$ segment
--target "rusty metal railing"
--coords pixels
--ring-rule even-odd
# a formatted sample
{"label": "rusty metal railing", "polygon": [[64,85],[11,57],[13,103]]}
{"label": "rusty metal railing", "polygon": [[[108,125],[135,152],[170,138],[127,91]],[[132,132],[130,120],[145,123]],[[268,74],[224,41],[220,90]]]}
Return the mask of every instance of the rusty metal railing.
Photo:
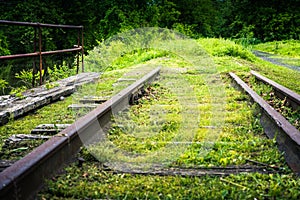
{"label": "rusty metal railing", "polygon": [[[81,57],[82,65],[82,73],[84,70],[84,43],[83,26],[64,25],[50,24],[35,23],[29,22],[20,22],[14,21],[0,20],[0,25],[5,25],[26,26],[35,27],[34,40],[34,52],[32,53],[19,54],[0,56],[0,60],[5,60],[22,58],[33,57],[39,57],[39,65],[40,85],[42,85],[43,80],[42,76],[43,64],[42,65],[43,59],[43,55],[50,55],[69,52],[78,52],[77,55],[77,74],[79,71],[79,65],[80,51],[81,53],[82,59]],[[48,51],[43,52],[42,49],[42,29],[43,27],[48,28],[56,28],[73,29],[77,29],[78,31],[77,40],[77,44],[73,48]],[[33,86],[34,84],[35,66],[33,68]],[[38,33],[38,52],[37,49],[36,42],[37,40],[37,31]]]}

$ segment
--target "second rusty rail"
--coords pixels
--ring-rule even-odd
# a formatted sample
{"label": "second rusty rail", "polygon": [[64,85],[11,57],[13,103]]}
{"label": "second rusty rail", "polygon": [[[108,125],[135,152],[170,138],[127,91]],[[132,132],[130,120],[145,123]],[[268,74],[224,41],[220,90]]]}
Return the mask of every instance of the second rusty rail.
{"label": "second rusty rail", "polygon": [[291,107],[295,110],[299,109],[300,105],[300,95],[285,87],[263,76],[257,72],[250,70],[251,74],[257,79],[269,85],[273,88],[276,95],[278,97],[281,99],[286,99],[290,103]]}
{"label": "second rusty rail", "polygon": [[243,81],[235,74],[231,72],[229,75],[233,80],[235,85],[242,90],[251,97],[252,101],[258,104],[260,108],[261,112],[260,122],[267,136],[272,139],[275,138],[277,143],[280,150],[284,152],[285,159],[287,163],[296,175],[300,176],[300,153],[299,155],[300,149],[300,131],[286,120],[286,119],[271,106],[261,97],[254,91]]}

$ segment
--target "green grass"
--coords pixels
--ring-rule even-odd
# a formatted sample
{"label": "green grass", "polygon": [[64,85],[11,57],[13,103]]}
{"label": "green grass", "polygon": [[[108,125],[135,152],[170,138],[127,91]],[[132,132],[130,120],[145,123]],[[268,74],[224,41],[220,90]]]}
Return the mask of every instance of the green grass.
{"label": "green grass", "polygon": [[[72,103],[72,97],[68,97],[63,101],[59,101],[55,103],[51,104],[31,113],[24,117],[14,120],[10,120],[7,124],[0,127],[0,150],[3,151],[2,147],[4,143],[5,139],[14,134],[30,134],[31,130],[35,128],[38,124],[66,124],[74,122],[75,116],[71,111],[67,110],[67,106]],[[32,147],[27,150],[32,150]]]}
{"label": "green grass", "polygon": [[282,63],[294,66],[296,66],[300,67],[300,41],[298,40],[287,40],[285,41],[278,41],[263,43],[252,46],[253,49],[269,53],[275,55],[271,55],[271,58],[273,58],[277,60]]}
{"label": "green grass", "polygon": [[[236,44],[234,42],[222,39],[199,39],[198,41],[207,52],[213,56],[223,52],[229,42],[231,50],[233,46],[237,46],[235,51],[237,51],[233,57],[228,55],[218,56],[213,57],[217,68],[220,73],[237,72],[235,73],[245,72],[249,72],[250,70],[254,70],[280,84],[300,94],[300,82],[299,80],[300,76],[300,72],[290,69],[272,64],[268,62],[255,57],[250,51],[250,50]],[[247,59],[241,59],[240,55],[247,56]]]}
{"label": "green grass", "polygon": [[257,110],[249,106],[247,97],[230,86],[230,80],[224,79],[224,83],[229,87],[226,87],[226,114],[224,123],[221,127],[221,132],[211,151],[203,156],[199,152],[203,148],[205,148],[205,136],[203,139],[203,130],[206,134],[210,130],[200,129],[198,133],[200,136],[196,135],[194,141],[199,143],[191,146],[189,151],[183,154],[176,164],[182,165],[211,166],[219,166],[238,165],[247,164],[247,159],[255,160],[260,162],[278,165],[281,167],[285,166],[283,157],[274,146],[274,141],[267,139],[264,135],[261,127],[260,127],[258,118],[253,116],[257,115]]}
{"label": "green grass", "polygon": [[[158,83],[151,85],[146,89],[147,95],[138,100],[137,104],[131,107],[129,113],[124,113],[123,116],[116,116],[115,122],[112,126],[108,134],[108,139],[113,142],[114,142],[117,147],[125,150],[126,151],[131,151],[141,153],[147,153],[145,152],[156,150],[164,146],[166,142],[170,141],[174,136],[179,127],[181,119],[178,116],[180,110],[178,102],[174,96],[170,92],[167,88],[165,88]],[[130,125],[134,125],[135,130],[131,130]],[[161,105],[156,108],[152,107],[157,104]],[[154,116],[150,117],[151,112],[153,112]],[[120,127],[120,123],[125,125]],[[133,132],[132,134],[128,134],[128,132]],[[152,132],[153,136],[149,137]]]}
{"label": "green grass", "polygon": [[66,174],[62,177],[57,177],[48,182],[48,193],[39,196],[42,198],[49,199],[81,199],[85,198],[96,199],[251,199],[255,198],[260,199],[295,199],[299,198],[300,193],[298,189],[300,186],[300,181],[291,175],[283,175],[275,174],[265,175],[256,173],[250,174],[233,175],[225,177],[215,177],[205,176],[200,178],[194,177],[167,176],[163,177],[159,176],[150,176],[123,174],[115,174],[109,171],[101,170],[97,163],[83,163],[83,167],[78,167],[74,164],[66,168]]}
{"label": "green grass", "polygon": [[300,59],[300,41],[298,40],[287,40],[285,41],[276,41],[258,44],[253,46],[252,48],[256,50],[258,50],[266,52],[273,54],[277,54],[282,56],[286,56]]}

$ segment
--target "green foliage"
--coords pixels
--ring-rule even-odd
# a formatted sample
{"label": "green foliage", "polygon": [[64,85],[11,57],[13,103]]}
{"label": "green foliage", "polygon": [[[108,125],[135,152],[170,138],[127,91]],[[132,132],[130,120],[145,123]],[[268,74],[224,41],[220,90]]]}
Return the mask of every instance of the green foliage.
{"label": "green foliage", "polygon": [[[55,64],[54,66],[51,70],[51,68],[48,69],[49,77],[48,83],[51,82],[66,78],[75,74],[75,69],[69,69],[69,67],[65,65],[58,67]],[[16,73],[15,76],[16,78],[21,80],[22,82],[27,88],[31,88],[32,86],[32,79],[33,75],[32,70],[26,71],[27,70],[23,70],[19,73]],[[34,81],[37,82],[39,81],[39,71],[38,73],[34,75]],[[44,70],[42,70],[42,76],[44,76]],[[49,83],[48,86],[50,86]]]}
{"label": "green foliage", "polygon": [[135,53],[129,53],[124,55],[120,58],[117,58],[117,59],[113,61],[112,66],[106,70],[121,69],[127,66],[136,65],[136,64],[145,62],[149,60],[161,57],[163,57],[169,54],[169,53],[164,51],[154,50],[148,49],[150,50],[138,50],[133,52]]}
{"label": "green foliage", "polygon": [[[69,69],[69,67],[64,65],[60,67],[58,67],[54,65],[53,69],[48,69],[48,71],[49,75],[48,80],[44,81],[46,89],[51,89],[58,86],[58,84],[56,83],[52,83],[58,80],[66,78],[75,74],[75,69]],[[16,73],[15,76],[18,80],[19,78],[22,83],[20,84],[23,85],[12,89],[10,93],[22,98],[23,98],[22,92],[23,92],[27,89],[32,88],[32,79],[33,75],[32,70],[23,70],[19,73]],[[38,73],[34,75],[34,81],[35,83],[39,82],[40,79],[39,72]],[[42,76],[44,76],[44,70],[42,70]]]}
{"label": "green foliage", "polygon": [[[132,29],[144,27],[152,27],[173,28],[189,36],[198,37],[198,36],[213,37],[241,38],[242,44],[253,44],[259,41],[264,41],[290,39],[299,39],[300,32],[299,23],[299,9],[293,9],[298,7],[297,1],[278,2],[274,0],[266,2],[262,1],[253,2],[249,0],[240,0],[236,1],[232,0],[221,1],[207,0],[191,0],[187,1],[175,0],[159,0],[155,1],[149,0],[136,0],[129,2],[118,0],[104,0],[100,2],[93,0],[88,0],[84,2],[78,0],[72,1],[54,1],[50,4],[36,0],[12,2],[4,1],[1,2],[0,18],[6,20],[61,24],[83,25],[85,32],[85,50],[91,50],[96,45],[98,41],[109,38],[121,32]],[[0,34],[0,53],[25,53],[32,52],[34,36],[34,29],[30,27],[5,27]],[[77,32],[63,29],[49,29],[45,28],[43,31],[43,50],[52,50],[56,49],[69,48],[77,43]]]}
{"label": "green foliage", "polygon": [[181,23],[186,25],[189,27],[193,27],[194,33],[198,35],[202,35],[206,37],[213,36],[214,34],[215,28],[219,25],[217,20],[218,16],[218,9],[215,2],[210,0],[197,0],[189,1],[173,0],[173,1],[176,5],[176,7],[180,13],[179,19],[176,23]]}
{"label": "green foliage", "polygon": [[45,85],[45,86],[48,90],[58,86],[60,85],[57,83],[52,83],[47,81]]}
{"label": "green foliage", "polygon": [[145,28],[143,29],[137,29],[121,33],[105,41],[98,42],[99,46],[95,47],[93,50],[88,52],[89,54],[85,59],[87,71],[102,71],[123,68],[127,66],[137,64],[151,59],[165,56],[169,53],[162,48],[158,47],[154,49],[155,44],[162,40],[166,41],[167,40],[173,39],[177,36],[173,31],[166,29],[160,29],[156,28],[150,29]]}
{"label": "green foliage", "polygon": [[8,50],[8,46],[6,38],[3,34],[3,32],[1,29],[0,34],[0,56],[5,55],[9,55],[10,53],[9,48]]}
{"label": "green foliage", "polygon": [[[30,71],[23,70],[19,73],[16,73],[15,76],[16,78],[21,80],[23,85],[24,83],[25,85],[26,88],[31,88],[32,86],[33,75],[32,71],[28,70]],[[34,80],[36,83],[39,79],[39,76],[40,75],[36,74],[34,76]]]}
{"label": "green foliage", "polygon": [[196,25],[195,24],[193,25],[183,24],[179,23],[175,23],[174,25],[173,23],[173,28],[175,31],[179,31],[178,32],[190,37],[196,37],[197,35],[195,33],[195,29]]}
{"label": "green foliage", "polygon": [[7,87],[8,86],[8,82],[2,79],[0,79],[0,90],[2,93],[2,94],[6,93],[4,91]]}
{"label": "green foliage", "polygon": [[278,1],[274,0],[268,1],[262,1],[240,0],[229,0],[227,1],[220,1],[221,10],[222,14],[221,29],[221,35],[224,37],[231,37],[235,36],[245,38],[245,32],[252,37],[262,41],[282,40],[289,39],[299,39],[300,32],[299,23],[299,18],[300,14],[299,9],[294,9],[299,7],[299,1]]}
{"label": "green foliage", "polygon": [[162,1],[137,0],[133,1],[129,4],[119,0],[115,1],[106,0],[103,5],[109,4],[105,11],[104,17],[100,20],[99,29],[100,36],[98,40],[102,39],[106,39],[118,33],[129,30],[137,28],[148,27],[166,27],[171,28],[174,23],[178,20],[180,13],[173,2],[168,0]]}
{"label": "green foliage", "polygon": [[25,92],[28,88],[25,86],[20,86],[22,87],[12,88],[12,91],[11,89],[10,94],[17,97],[21,99],[26,98],[23,96],[23,92]]}
{"label": "green foliage", "polygon": [[282,13],[277,13],[272,15],[271,21],[268,22],[264,28],[264,32],[266,36],[265,41],[281,40],[294,39],[300,39],[299,35],[300,31],[300,30],[299,26],[294,27],[294,26],[293,22],[296,20],[294,15],[284,12]]}
{"label": "green foliage", "polygon": [[72,69],[71,70],[68,66],[64,65],[60,66],[54,65],[53,68],[49,68],[48,70],[49,74],[49,81],[51,82],[66,78],[76,74],[76,72],[74,68]]}

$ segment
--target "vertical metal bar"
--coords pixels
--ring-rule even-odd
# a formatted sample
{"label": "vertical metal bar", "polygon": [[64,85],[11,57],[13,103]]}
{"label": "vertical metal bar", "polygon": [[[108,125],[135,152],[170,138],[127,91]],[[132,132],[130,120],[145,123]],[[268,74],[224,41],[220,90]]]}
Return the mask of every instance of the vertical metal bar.
{"label": "vertical metal bar", "polygon": [[[35,85],[35,81],[36,67],[36,58],[33,58],[33,64],[32,79],[32,87],[36,86]],[[36,45],[37,31],[36,27],[34,27],[34,52],[36,52]]]}
{"label": "vertical metal bar", "polygon": [[40,57],[39,63],[40,79],[40,85],[42,85],[42,68],[43,70],[42,63],[42,37],[41,28],[42,27],[38,26],[39,32],[39,59]]}
{"label": "vertical metal bar", "polygon": [[[77,67],[76,72],[78,75],[79,69],[79,57],[80,51],[78,51],[77,54]],[[80,45],[80,30],[78,30],[78,35],[77,40],[78,38],[77,43],[77,47],[81,46]]]}
{"label": "vertical metal bar", "polygon": [[81,29],[82,37],[82,43],[81,41],[82,49],[82,72],[84,72],[84,33],[83,35],[84,30],[83,27],[84,29],[83,25]]}

